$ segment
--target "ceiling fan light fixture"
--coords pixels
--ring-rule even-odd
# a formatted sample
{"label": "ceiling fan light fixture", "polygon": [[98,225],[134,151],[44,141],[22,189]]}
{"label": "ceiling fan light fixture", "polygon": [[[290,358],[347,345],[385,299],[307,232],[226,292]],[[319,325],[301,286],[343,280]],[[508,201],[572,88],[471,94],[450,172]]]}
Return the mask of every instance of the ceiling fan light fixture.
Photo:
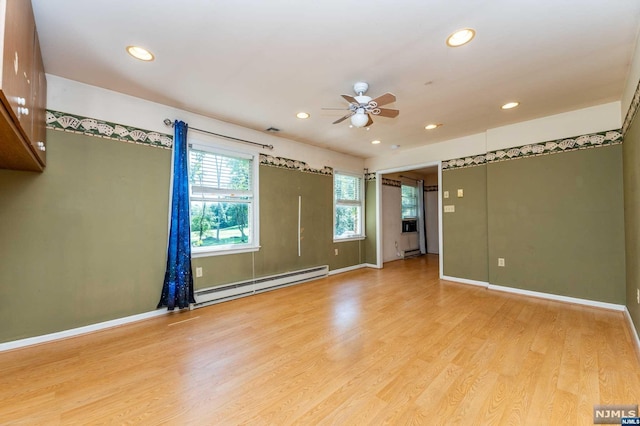
{"label": "ceiling fan light fixture", "polygon": [[300,119],[308,119],[310,116],[310,114],[305,112],[300,112],[296,114],[296,117]]}
{"label": "ceiling fan light fixture", "polygon": [[466,28],[455,31],[447,38],[446,43],[449,47],[458,47],[468,43],[474,38],[476,33],[474,29],[470,28]]}
{"label": "ceiling fan light fixture", "polygon": [[364,109],[359,109],[356,113],[352,115],[350,119],[351,123],[354,127],[359,128],[365,127],[369,119],[368,115],[364,113]]}
{"label": "ceiling fan light fixture", "polygon": [[149,62],[155,59],[154,55],[148,50],[142,47],[130,45],[126,47],[127,53],[133,57],[139,60]]}
{"label": "ceiling fan light fixture", "polygon": [[506,110],[514,108],[518,106],[521,103],[513,101],[515,102],[508,102],[501,106],[501,109]]}

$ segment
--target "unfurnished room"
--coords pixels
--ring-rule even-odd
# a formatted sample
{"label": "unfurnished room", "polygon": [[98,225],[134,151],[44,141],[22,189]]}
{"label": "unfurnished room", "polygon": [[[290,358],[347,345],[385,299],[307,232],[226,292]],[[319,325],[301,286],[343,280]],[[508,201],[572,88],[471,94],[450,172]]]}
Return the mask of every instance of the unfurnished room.
{"label": "unfurnished room", "polygon": [[328,1],[0,0],[0,324],[0,425],[140,424],[211,425],[519,425],[640,424],[640,3],[636,0],[536,1]]}

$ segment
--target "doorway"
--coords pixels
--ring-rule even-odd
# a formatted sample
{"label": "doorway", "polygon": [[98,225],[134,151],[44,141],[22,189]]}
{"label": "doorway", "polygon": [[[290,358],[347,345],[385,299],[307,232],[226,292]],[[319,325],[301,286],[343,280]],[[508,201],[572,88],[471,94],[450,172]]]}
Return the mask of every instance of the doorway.
{"label": "doorway", "polygon": [[439,163],[432,163],[417,167],[409,168],[402,170],[391,170],[378,172],[378,198],[380,202],[378,208],[378,264],[381,268],[384,263],[425,254],[440,254],[440,230],[439,185],[440,187]]}

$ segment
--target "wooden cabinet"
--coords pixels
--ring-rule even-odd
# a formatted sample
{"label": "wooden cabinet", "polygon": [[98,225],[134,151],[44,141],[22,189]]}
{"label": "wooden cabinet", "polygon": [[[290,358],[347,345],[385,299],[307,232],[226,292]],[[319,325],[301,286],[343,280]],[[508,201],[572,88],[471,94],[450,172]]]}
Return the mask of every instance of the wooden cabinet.
{"label": "wooden cabinet", "polygon": [[2,78],[0,84],[0,168],[5,168],[23,170],[42,171],[46,163],[46,132],[45,128],[46,88],[46,80],[32,8],[30,0],[0,0],[0,8],[5,7],[5,19],[0,29],[4,32],[4,43],[2,47]]}

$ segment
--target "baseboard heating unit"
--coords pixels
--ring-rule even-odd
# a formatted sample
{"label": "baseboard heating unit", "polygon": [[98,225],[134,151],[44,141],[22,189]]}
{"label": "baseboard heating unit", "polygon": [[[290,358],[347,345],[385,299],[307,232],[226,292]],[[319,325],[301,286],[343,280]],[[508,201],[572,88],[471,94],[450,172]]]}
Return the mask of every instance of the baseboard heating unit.
{"label": "baseboard heating unit", "polygon": [[406,258],[416,257],[421,255],[421,253],[420,249],[413,249],[409,250],[403,251],[402,255],[402,259],[408,259]]}
{"label": "baseboard heating unit", "polygon": [[301,283],[328,276],[328,265],[316,267],[264,277],[254,279],[236,283],[196,290],[194,295],[196,303],[191,304],[190,308],[194,309],[208,305],[230,300],[255,294]]}

